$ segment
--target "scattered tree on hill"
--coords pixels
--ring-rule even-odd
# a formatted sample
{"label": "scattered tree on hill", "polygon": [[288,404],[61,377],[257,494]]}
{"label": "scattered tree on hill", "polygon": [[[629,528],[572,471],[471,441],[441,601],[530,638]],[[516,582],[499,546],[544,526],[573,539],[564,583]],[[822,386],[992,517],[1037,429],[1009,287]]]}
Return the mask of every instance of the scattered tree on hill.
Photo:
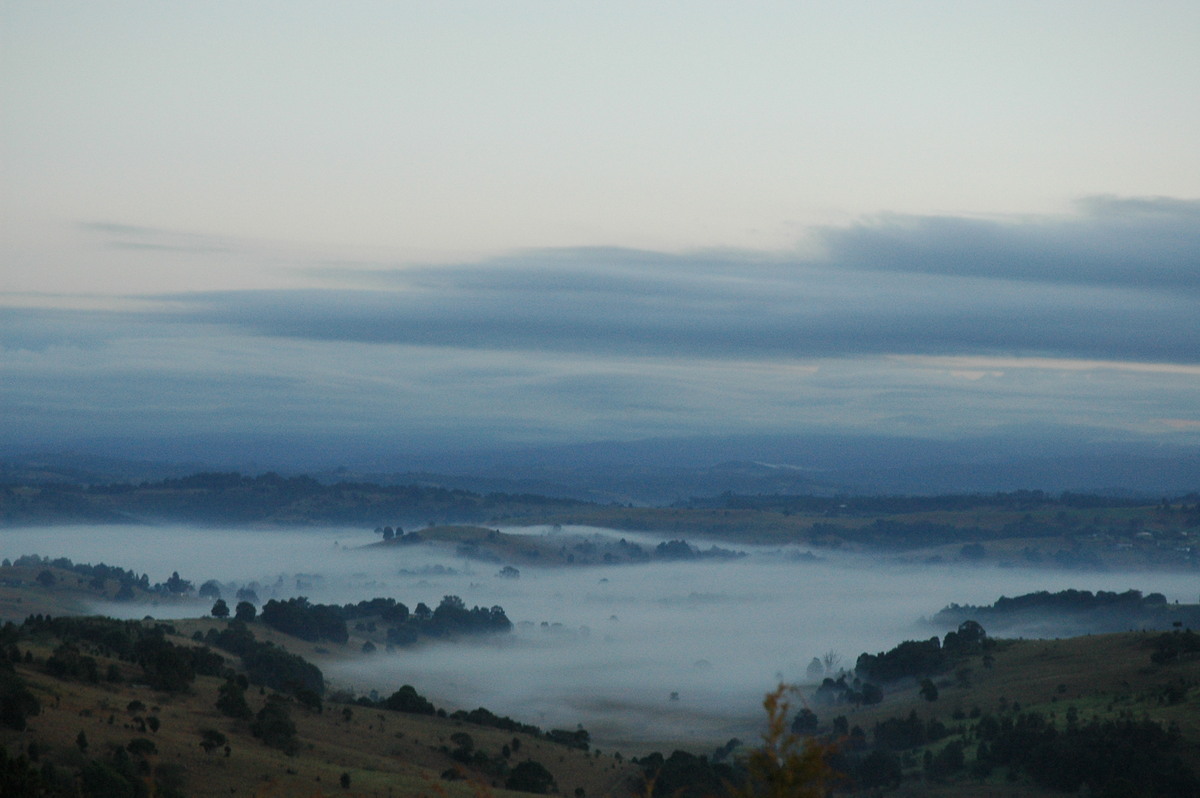
{"label": "scattered tree on hill", "polygon": [[48,588],[54,585],[57,581],[57,580],[53,573],[48,570],[42,570],[36,578],[37,582],[44,587]]}
{"label": "scattered tree on hill", "polygon": [[229,609],[224,599],[218,598],[215,602],[210,612],[213,617],[223,619],[228,617],[230,613]]}

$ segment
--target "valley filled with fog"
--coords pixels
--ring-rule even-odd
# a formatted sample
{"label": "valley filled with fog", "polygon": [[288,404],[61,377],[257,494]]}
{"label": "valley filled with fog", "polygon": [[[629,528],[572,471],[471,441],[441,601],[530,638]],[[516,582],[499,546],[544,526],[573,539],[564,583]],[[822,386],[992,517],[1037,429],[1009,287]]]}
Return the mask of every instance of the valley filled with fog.
{"label": "valley filled with fog", "polygon": [[[544,727],[587,728],[598,747],[633,752],[675,741],[706,745],[756,734],[762,694],[780,681],[803,682],[811,659],[836,651],[842,666],[851,667],[859,653],[882,651],[905,639],[921,639],[946,632],[923,621],[948,604],[987,604],[1002,596],[1061,589],[1160,592],[1170,601],[1196,602],[1195,574],[1081,572],[952,565],[908,565],[798,548],[733,546],[747,555],[741,558],[611,566],[521,567],[519,579],[500,576],[501,563],[465,560],[452,548],[433,544],[363,548],[379,539],[367,529],[245,530],[166,526],[79,526],[6,530],[3,556],[30,554],[114,565],[148,574],[151,582],[163,582],[175,571],[196,586],[216,579],[228,601],[240,587],[252,587],[261,601],[306,595],[313,603],[348,603],[385,595],[414,608],[419,601],[435,607],[444,595],[459,595],[468,607],[501,605],[515,626],[511,634],[465,640],[425,642],[416,647],[362,654],[352,638],[343,655],[319,663],[333,686],[388,694],[406,682],[447,710],[484,708]],[[211,600],[180,603],[95,605],[89,610],[117,617],[193,617],[207,613]],[[504,528],[505,533],[599,536],[655,544],[666,538],[594,528]]]}

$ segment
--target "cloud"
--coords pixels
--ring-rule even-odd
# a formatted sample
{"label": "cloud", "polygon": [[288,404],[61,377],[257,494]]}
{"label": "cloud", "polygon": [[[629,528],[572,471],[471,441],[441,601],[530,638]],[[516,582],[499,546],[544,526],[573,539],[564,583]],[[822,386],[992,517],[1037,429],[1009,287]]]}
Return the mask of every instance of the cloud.
{"label": "cloud", "polygon": [[865,271],[972,276],[1040,283],[1184,290],[1193,294],[1200,290],[1200,199],[1090,197],[1077,203],[1081,214],[1067,218],[1035,218],[1002,221],[951,217],[884,216],[844,228],[825,228],[818,233],[829,263]]}
{"label": "cloud", "polygon": [[[42,296],[0,309],[0,415],[14,419],[6,440],[62,440],[82,434],[161,439],[173,434],[272,435],[294,447],[303,436],[326,435],[344,449],[353,438],[384,450],[448,440],[531,442],[834,429],[942,436],[1040,424],[1193,436],[1200,320],[1193,283],[1200,250],[1185,223],[1197,213],[1193,202],[1093,200],[1068,219],[868,221],[824,235],[823,254],[803,258],[732,251],[676,254],[600,248],[537,251],[452,266],[319,268],[327,288],[228,291],[120,298],[108,304],[47,307]],[[1125,230],[1124,259],[1112,256],[1087,270],[1095,239]],[[152,242],[158,232],[105,228],[105,232]],[[1038,269],[1026,257],[1036,241],[1046,242]],[[869,262],[860,254],[874,248],[892,257]],[[903,239],[904,247],[880,247],[890,237]]]}
{"label": "cloud", "polygon": [[104,246],[111,249],[120,250],[190,254],[208,254],[229,253],[238,249],[227,239],[215,236],[150,227],[107,222],[82,222],[77,226],[85,232],[102,236],[105,240]]}
{"label": "cloud", "polygon": [[768,359],[885,355],[987,355],[1183,362],[1200,361],[1200,314],[1195,313],[1200,274],[1200,203],[1190,201],[1093,199],[1082,204],[1080,216],[1009,221],[888,217],[817,233],[825,254],[805,259],[740,252],[670,254],[611,248],[547,250],[458,265],[345,271],[344,280],[374,288],[217,292],[172,297],[191,307],[191,319],[234,326],[258,335],[475,349]]}

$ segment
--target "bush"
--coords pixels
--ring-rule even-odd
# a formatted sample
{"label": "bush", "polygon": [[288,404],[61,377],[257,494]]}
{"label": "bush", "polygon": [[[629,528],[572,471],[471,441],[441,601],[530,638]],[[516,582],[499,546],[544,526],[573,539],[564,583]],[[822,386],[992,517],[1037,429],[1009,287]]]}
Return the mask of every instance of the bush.
{"label": "bush", "polygon": [[541,794],[545,794],[558,790],[553,777],[544,766],[534,760],[527,760],[514,767],[505,783],[505,789]]}
{"label": "bush", "polygon": [[271,695],[251,725],[251,733],[260,739],[267,745],[281,750],[290,755],[295,753],[298,748],[296,737],[296,727],[291,718],[286,700],[276,695]]}

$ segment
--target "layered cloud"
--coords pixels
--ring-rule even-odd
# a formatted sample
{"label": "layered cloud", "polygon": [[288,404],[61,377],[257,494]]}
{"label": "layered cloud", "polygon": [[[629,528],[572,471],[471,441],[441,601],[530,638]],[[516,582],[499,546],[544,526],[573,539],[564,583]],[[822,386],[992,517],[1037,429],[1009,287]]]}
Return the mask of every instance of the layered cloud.
{"label": "layered cloud", "polygon": [[[144,436],[269,433],[289,441],[318,434],[365,439],[538,441],[631,438],[681,434],[844,429],[946,436],[1033,424],[1194,436],[1200,370],[1200,201],[1096,199],[1070,217],[996,220],[886,217],[816,232],[814,250],[805,256],[738,252],[669,254],[623,249],[545,250],[452,265],[408,266],[297,261],[295,288],[156,295],[125,299],[107,310],[98,302],[51,308],[52,297],[0,307],[0,411],[11,423],[8,438],[62,440],[83,435]],[[126,226],[93,225],[106,250],[117,244],[137,258],[250,256],[255,247]]]}
{"label": "layered cloud", "polygon": [[621,249],[548,250],[464,265],[342,271],[336,278],[372,288],[211,293],[174,297],[188,305],[191,320],[228,325],[269,336],[462,348],[772,359],[892,354],[987,354],[1192,363],[1200,358],[1200,202],[1096,199],[1083,204],[1084,215],[1069,218],[999,221],[952,218],[884,218],[818,233],[824,254],[803,259],[734,252],[672,255]]}

